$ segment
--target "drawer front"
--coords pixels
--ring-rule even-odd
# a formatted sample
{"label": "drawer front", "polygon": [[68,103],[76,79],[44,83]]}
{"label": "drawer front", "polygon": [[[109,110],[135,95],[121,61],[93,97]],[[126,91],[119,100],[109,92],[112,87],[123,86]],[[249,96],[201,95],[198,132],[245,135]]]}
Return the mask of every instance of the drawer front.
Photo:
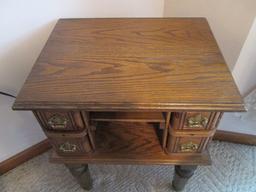
{"label": "drawer front", "polygon": [[173,116],[172,115],[171,126],[172,128],[177,130],[181,129],[186,130],[205,130],[214,129],[217,125],[218,121],[220,118],[222,114],[221,112],[175,112]]}
{"label": "drawer front", "polygon": [[74,133],[70,134],[64,133],[53,134],[51,133],[46,133],[55,151],[60,155],[64,156],[83,155],[86,153],[91,152],[93,149],[89,140],[89,138],[86,132],[81,133],[78,134]]}
{"label": "drawer front", "polygon": [[40,123],[43,128],[47,130],[58,131],[79,131],[84,130],[85,126],[85,125],[82,119],[81,113],[78,111],[70,111],[66,112],[60,111],[35,111],[34,113]]}
{"label": "drawer front", "polygon": [[170,153],[201,153],[207,146],[207,145],[211,139],[211,137],[175,137],[171,136],[173,137],[169,137],[167,145],[167,152]]}

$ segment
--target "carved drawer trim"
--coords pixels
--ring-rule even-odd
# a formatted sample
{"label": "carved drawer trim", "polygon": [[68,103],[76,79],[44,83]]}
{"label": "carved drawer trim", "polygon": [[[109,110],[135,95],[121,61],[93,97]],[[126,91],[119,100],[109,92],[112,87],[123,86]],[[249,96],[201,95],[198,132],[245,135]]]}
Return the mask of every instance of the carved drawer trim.
{"label": "carved drawer trim", "polygon": [[210,130],[216,128],[218,122],[222,115],[222,112],[175,112],[171,120],[171,126],[173,129],[180,130]]}
{"label": "carved drawer trim", "polygon": [[92,152],[93,150],[88,134],[86,131],[84,131],[80,133],[68,133],[64,132],[62,133],[58,133],[46,132],[46,134],[50,141],[54,149],[59,155],[66,156],[79,155],[83,155],[86,153]]}
{"label": "carved drawer trim", "polygon": [[42,127],[46,130],[55,131],[80,131],[84,130],[86,126],[85,125],[84,121],[83,121],[81,113],[78,111],[66,111],[48,110],[42,110],[38,111],[34,111],[34,113]]}
{"label": "carved drawer trim", "polygon": [[171,136],[173,137],[169,137],[168,142],[166,147],[167,153],[200,153],[204,151],[212,137],[177,137]]}

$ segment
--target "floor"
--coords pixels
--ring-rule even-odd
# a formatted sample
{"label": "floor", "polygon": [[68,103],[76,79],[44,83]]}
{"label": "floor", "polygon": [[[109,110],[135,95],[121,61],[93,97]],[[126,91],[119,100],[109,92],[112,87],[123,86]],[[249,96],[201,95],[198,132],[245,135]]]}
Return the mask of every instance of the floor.
{"label": "floor", "polygon": [[[209,149],[214,163],[210,166],[203,166],[198,168],[195,174],[188,183],[184,192],[256,192],[256,146],[250,146],[235,144],[225,142],[213,141]],[[90,165],[91,174],[94,181],[92,192],[168,192],[172,191],[170,184],[174,171],[173,166],[140,166],[120,165],[116,166],[108,165]],[[50,164],[48,161],[48,152],[29,161],[4,175],[0,176],[0,192],[85,192],[78,185],[66,168],[62,165],[56,164]]]}

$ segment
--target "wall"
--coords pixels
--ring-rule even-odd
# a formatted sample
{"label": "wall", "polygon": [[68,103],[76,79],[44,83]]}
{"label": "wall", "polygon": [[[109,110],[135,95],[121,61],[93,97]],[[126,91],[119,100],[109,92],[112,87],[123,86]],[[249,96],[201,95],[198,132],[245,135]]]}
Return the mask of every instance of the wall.
{"label": "wall", "polygon": [[12,111],[11,106],[14,100],[13,98],[7,97],[0,95],[0,120],[1,124],[0,133],[0,163],[6,159],[27,148],[41,141],[46,138],[43,132],[39,128],[39,126],[31,112]]}
{"label": "wall", "polygon": [[236,64],[233,71],[233,75],[242,95],[246,95],[254,89],[256,88],[256,37],[256,15],[254,21],[247,38],[244,44]]}
{"label": "wall", "polygon": [[164,11],[164,17],[206,17],[208,20],[212,30],[223,54],[225,59],[231,71],[235,65],[235,64],[252,23],[255,16],[256,8],[256,0],[165,0]]}
{"label": "wall", "polygon": [[[1,25],[0,35],[0,90],[10,92],[8,93],[17,94],[37,57],[46,41],[58,18],[79,17],[162,17],[164,0],[131,0],[127,1],[123,0],[52,0],[36,1],[32,0],[22,1],[9,0],[0,2],[0,27]],[[31,113],[29,112],[12,111],[11,107],[14,100],[1,95],[0,100],[0,120],[1,124],[0,133],[0,162],[25,149],[30,146],[39,142],[45,137]]]}
{"label": "wall", "polygon": [[220,121],[219,129],[236,132],[244,133],[254,135],[256,135],[256,128],[255,130],[256,121],[256,64],[256,16],[254,21],[246,40],[244,44],[233,71],[233,75],[236,82],[240,90],[241,94],[246,95],[244,99],[248,110],[246,113],[225,113],[221,122]]}

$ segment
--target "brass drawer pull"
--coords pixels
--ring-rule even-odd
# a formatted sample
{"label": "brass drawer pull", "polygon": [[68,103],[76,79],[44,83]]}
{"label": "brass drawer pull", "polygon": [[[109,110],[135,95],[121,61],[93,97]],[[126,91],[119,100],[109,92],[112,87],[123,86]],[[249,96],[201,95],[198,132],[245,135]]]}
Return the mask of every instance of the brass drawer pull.
{"label": "brass drawer pull", "polygon": [[180,149],[181,152],[193,152],[197,151],[197,150],[199,146],[198,144],[192,142],[188,142],[190,143],[181,144]]}
{"label": "brass drawer pull", "polygon": [[66,128],[68,121],[64,116],[58,115],[54,115],[48,120],[48,124],[51,128],[56,129],[62,129]]}
{"label": "brass drawer pull", "polygon": [[200,114],[197,115],[192,117],[189,117],[187,120],[187,124],[189,128],[201,128],[206,126],[208,122],[208,118],[204,117]]}
{"label": "brass drawer pull", "polygon": [[69,143],[70,142],[66,142],[64,143],[59,146],[59,150],[63,152],[75,152],[77,149],[77,145]]}

